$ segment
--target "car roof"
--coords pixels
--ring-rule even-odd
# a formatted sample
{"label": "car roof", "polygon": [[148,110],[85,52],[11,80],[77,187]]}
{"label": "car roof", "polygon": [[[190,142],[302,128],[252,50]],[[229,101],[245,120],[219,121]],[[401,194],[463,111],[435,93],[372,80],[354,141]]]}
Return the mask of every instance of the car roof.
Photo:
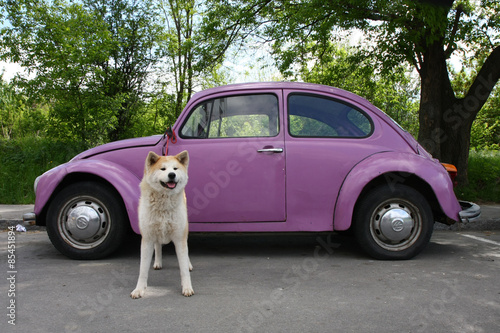
{"label": "car roof", "polygon": [[265,90],[274,89],[290,89],[319,92],[332,93],[338,95],[343,95],[355,99],[359,98],[364,100],[363,98],[348,91],[333,87],[319,84],[301,82],[279,81],[274,81],[272,82],[259,82],[239,83],[220,86],[203,90],[194,94],[193,99],[198,99],[208,95],[216,94],[231,91],[256,90],[261,89]]}

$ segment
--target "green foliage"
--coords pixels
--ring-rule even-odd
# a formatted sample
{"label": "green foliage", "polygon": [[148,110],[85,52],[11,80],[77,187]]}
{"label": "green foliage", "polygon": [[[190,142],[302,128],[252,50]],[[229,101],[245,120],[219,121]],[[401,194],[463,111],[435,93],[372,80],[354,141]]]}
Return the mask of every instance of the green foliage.
{"label": "green foliage", "polygon": [[149,70],[158,59],[155,49],[162,30],[156,23],[154,14],[148,1],[115,0],[110,2],[99,0],[66,1],[62,0],[33,1],[2,1],[9,23],[2,30],[1,45],[5,51],[1,58],[19,63],[28,70],[28,75],[17,78],[16,84],[23,89],[34,102],[43,99],[51,102],[50,116],[52,131],[56,134],[86,142],[91,145],[127,137],[130,133],[128,129],[137,116],[143,111],[143,90]]}
{"label": "green foliage", "polygon": [[45,127],[47,123],[47,110],[45,106],[29,105],[27,99],[24,95],[18,93],[13,84],[4,82],[0,74],[0,126],[1,130],[0,137],[7,139],[19,138],[35,134],[40,135],[45,133]]}
{"label": "green foliage", "polygon": [[416,136],[418,132],[418,114],[417,89],[411,79],[410,71],[401,65],[390,70],[386,70],[383,74],[378,71],[369,58],[359,52],[354,48],[337,44],[328,43],[322,48],[313,43],[306,49],[308,53],[302,55],[295,78],[308,82],[324,84],[344,89],[364,97],[389,115],[406,129]]}
{"label": "green foliage", "polygon": [[[18,63],[26,69],[26,74],[18,77],[13,84],[29,98],[30,103],[46,104],[47,134],[52,137],[82,141],[89,146],[120,139],[151,131],[145,124],[144,119],[153,119],[153,128],[172,122],[171,113],[175,119],[191,96],[196,85],[216,84],[225,80],[217,71],[224,57],[206,59],[212,40],[204,38],[197,30],[204,8],[194,0],[20,0],[0,0],[4,22],[0,37],[0,59]],[[161,90],[157,91],[152,82],[158,82]]]}
{"label": "green foliage", "polygon": [[195,87],[225,83],[223,73],[219,71],[226,54],[215,54],[217,46],[224,45],[224,52],[231,44],[232,40],[210,38],[206,32],[201,30],[200,23],[210,12],[203,3],[195,0],[157,0],[165,27],[165,37],[161,46],[166,56],[165,69],[168,79],[175,90],[175,102],[172,106],[172,112],[175,118],[180,114],[184,106],[191,97]]}
{"label": "green foliage", "polygon": [[183,105],[190,99],[192,93],[193,83],[193,78],[196,66],[194,42],[195,26],[194,21],[197,14],[194,0],[161,0],[159,3],[166,25],[166,37],[164,43],[164,47],[166,55],[169,59],[167,70],[169,73],[173,73],[173,78],[176,94],[173,112],[176,117],[181,113]]}
{"label": "green foliage", "polygon": [[[496,85],[486,103],[478,114],[472,125],[471,132],[471,137],[470,148],[477,151],[484,150],[500,150],[500,85]],[[482,67],[478,62],[484,61],[484,58],[476,59],[472,58],[463,62],[460,71],[455,71],[451,67],[450,72],[453,78],[452,82],[458,98],[463,98],[466,94],[473,82],[473,78],[477,75],[476,69]]]}
{"label": "green foliage", "polygon": [[27,204],[34,203],[34,197],[33,184],[36,177],[40,175],[44,172],[62,163],[66,162],[80,152],[85,148],[84,144],[72,141],[64,141],[48,139],[44,139],[32,136],[28,136],[22,139],[10,140],[0,139],[0,177],[2,180],[0,183],[0,202],[4,204]]}
{"label": "green foliage", "polygon": [[478,151],[483,150],[500,150],[500,86],[497,86],[493,95],[482,109],[472,126],[471,135],[471,148]]}
{"label": "green foliage", "polygon": [[[487,111],[481,113],[476,120],[472,127],[471,136],[471,148],[478,151],[483,150],[500,150],[500,116],[498,115],[493,118],[490,118]],[[493,111],[498,114],[499,109],[497,108]]]}
{"label": "green foliage", "polygon": [[148,95],[148,103],[145,104],[145,112],[132,124],[131,128],[132,136],[135,137],[145,136],[158,134],[164,132],[166,128],[173,125],[176,119],[176,117],[173,110],[175,110],[176,96],[167,92],[167,86],[163,85],[159,85],[155,90],[155,92]]}
{"label": "green foliage", "polygon": [[480,152],[472,152],[469,157],[469,184],[465,187],[458,187],[455,191],[458,198],[471,201],[480,202],[491,202],[500,203],[500,151],[482,151]]}
{"label": "green foliage", "polygon": [[243,45],[243,41],[252,34],[252,29],[257,24],[259,12],[268,6],[271,7],[270,1],[246,1],[210,0],[203,3],[204,10],[199,29],[199,35],[195,37],[196,41],[195,45],[199,59],[197,66],[201,68],[211,68],[215,64],[220,64],[224,59],[229,48],[233,46],[237,47]]}

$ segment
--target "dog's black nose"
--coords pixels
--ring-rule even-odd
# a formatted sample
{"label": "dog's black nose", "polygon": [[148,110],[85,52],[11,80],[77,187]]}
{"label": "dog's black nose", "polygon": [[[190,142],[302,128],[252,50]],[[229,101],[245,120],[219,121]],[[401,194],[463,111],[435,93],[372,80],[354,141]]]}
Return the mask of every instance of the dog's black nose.
{"label": "dog's black nose", "polygon": [[175,180],[176,174],[174,172],[170,172],[168,175],[168,178],[173,180],[174,178]]}

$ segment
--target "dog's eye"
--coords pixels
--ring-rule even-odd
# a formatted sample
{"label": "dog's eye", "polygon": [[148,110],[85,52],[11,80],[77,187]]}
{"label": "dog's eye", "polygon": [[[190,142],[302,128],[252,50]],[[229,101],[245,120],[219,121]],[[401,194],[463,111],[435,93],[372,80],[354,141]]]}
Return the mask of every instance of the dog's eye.
{"label": "dog's eye", "polygon": [[175,170],[178,170],[178,168],[176,167],[172,168]]}
{"label": "dog's eye", "polygon": [[165,168],[161,168],[161,171],[165,171],[167,169]]}

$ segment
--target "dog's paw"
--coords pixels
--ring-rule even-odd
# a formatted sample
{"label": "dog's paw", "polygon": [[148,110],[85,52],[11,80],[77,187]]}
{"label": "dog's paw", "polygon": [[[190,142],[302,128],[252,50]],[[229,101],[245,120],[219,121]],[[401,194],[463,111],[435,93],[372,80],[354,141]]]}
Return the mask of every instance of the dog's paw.
{"label": "dog's paw", "polygon": [[137,288],[133,290],[130,295],[132,299],[137,299],[143,297],[145,292],[145,289],[139,289]]}
{"label": "dog's paw", "polygon": [[162,264],[160,263],[155,263],[153,266],[154,270],[161,270],[162,268]]}
{"label": "dog's paw", "polygon": [[194,291],[191,286],[187,287],[183,287],[182,290],[182,295],[186,297],[190,297],[190,296],[194,295]]}
{"label": "dog's paw", "polygon": [[192,271],[193,269],[193,267],[190,262],[189,267],[189,271]]}

